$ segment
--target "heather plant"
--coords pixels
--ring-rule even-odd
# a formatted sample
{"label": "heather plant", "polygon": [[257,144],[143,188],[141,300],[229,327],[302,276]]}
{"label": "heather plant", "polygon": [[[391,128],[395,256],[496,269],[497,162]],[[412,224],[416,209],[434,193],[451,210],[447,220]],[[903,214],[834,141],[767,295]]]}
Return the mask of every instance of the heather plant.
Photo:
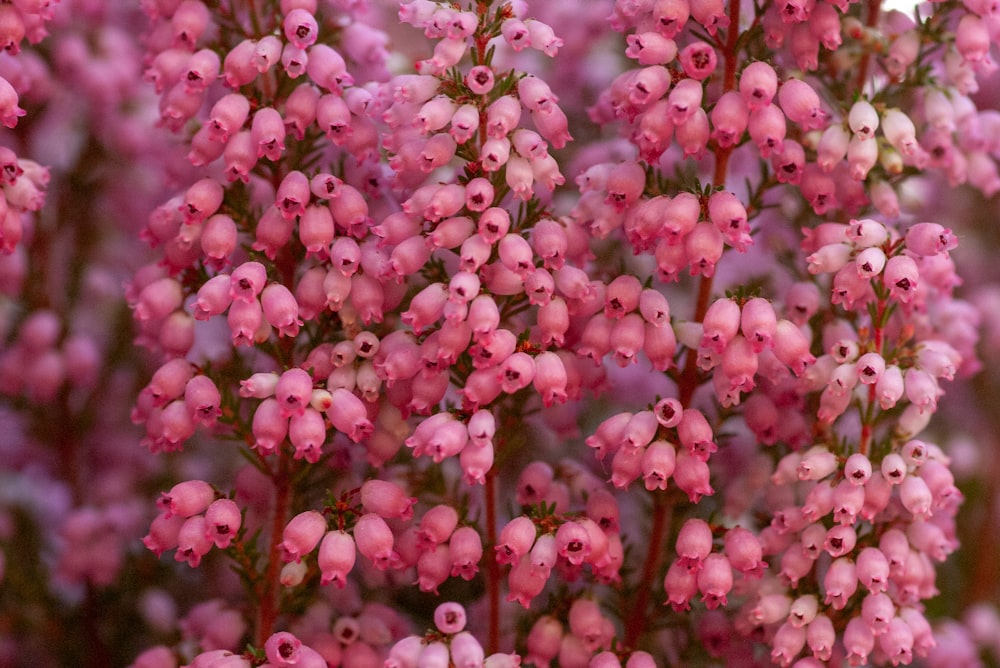
{"label": "heather plant", "polygon": [[[13,610],[37,594],[25,582],[53,578],[40,603],[56,628],[87,622],[60,650],[34,640],[32,614],[0,611],[3,665],[274,666],[415,667],[749,665],[974,665],[993,652],[1000,617],[989,604],[965,605],[996,592],[988,546],[954,572],[965,493],[985,500],[984,534],[995,526],[995,476],[982,438],[991,431],[988,381],[968,378],[995,362],[993,241],[955,194],[990,202],[998,190],[998,112],[989,107],[998,12],[990,2],[940,2],[887,12],[877,3],[626,0],[571,3],[330,0],[147,0],[137,9],[77,1],[52,26],[32,68],[0,70],[15,95],[34,91],[41,121],[19,132],[5,189],[2,387],[13,442],[0,525],[0,601]],[[52,8],[25,1],[0,8],[34,27]],[[969,575],[963,609],[934,602]],[[126,303],[135,332],[121,323]]]}

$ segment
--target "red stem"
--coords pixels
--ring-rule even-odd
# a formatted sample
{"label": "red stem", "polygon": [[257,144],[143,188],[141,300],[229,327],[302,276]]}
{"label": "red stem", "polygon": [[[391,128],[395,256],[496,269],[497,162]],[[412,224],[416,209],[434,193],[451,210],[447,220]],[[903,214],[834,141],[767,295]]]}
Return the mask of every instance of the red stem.
{"label": "red stem", "polygon": [[[857,94],[862,94],[867,79],[871,56],[871,52],[866,47],[863,52],[859,62],[856,83]],[[873,28],[877,23],[881,8],[881,0],[869,0],[867,5],[866,28]]]}
{"label": "red stem", "polygon": [[283,450],[280,455],[277,470],[271,477],[275,490],[275,503],[271,526],[271,532],[267,554],[267,568],[264,575],[260,594],[255,637],[255,646],[262,647],[267,638],[274,633],[276,623],[280,610],[280,581],[281,563],[278,557],[284,529],[288,519],[292,490],[289,467],[289,454]]}
{"label": "red stem", "polygon": [[654,508],[648,543],[648,548],[642,571],[640,583],[634,594],[635,598],[633,606],[625,621],[625,647],[631,648],[636,647],[638,641],[645,631],[648,618],[647,611],[652,586],[661,565],[663,552],[660,548],[664,541],[669,513],[671,505],[666,494],[656,494],[654,498]]}
{"label": "red stem", "polygon": [[484,490],[486,511],[486,545],[484,550],[489,607],[489,620],[487,644],[487,655],[499,652],[500,628],[500,574],[499,565],[493,555],[493,548],[497,543],[496,492],[496,473],[494,469],[486,473]]}

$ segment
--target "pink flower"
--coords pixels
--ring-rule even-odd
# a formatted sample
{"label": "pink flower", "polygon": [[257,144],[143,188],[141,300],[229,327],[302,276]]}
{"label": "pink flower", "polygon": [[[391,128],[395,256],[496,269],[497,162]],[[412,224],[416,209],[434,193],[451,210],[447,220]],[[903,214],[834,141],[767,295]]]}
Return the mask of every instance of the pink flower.
{"label": "pink flower", "polygon": [[434,615],[435,626],[443,633],[450,634],[455,634],[460,632],[465,628],[466,622],[466,612],[463,606],[457,603],[451,602],[441,603],[435,610]]}
{"label": "pink flower", "polygon": [[175,548],[178,543],[179,532],[187,518],[165,512],[156,516],[153,520],[148,534],[142,538],[143,545],[160,557],[164,551]]}
{"label": "pink flower", "polygon": [[308,51],[308,62],[306,68],[307,73],[311,80],[319,86],[331,92],[340,92],[342,86],[352,85],[353,77],[347,73],[344,59],[335,49],[324,44],[313,44]]}
{"label": "pink flower", "polygon": [[676,464],[673,477],[678,487],[687,494],[694,504],[703,496],[713,495],[714,491],[710,484],[709,477],[709,470],[706,462],[700,458],[689,454],[686,449],[677,453]]}
{"label": "pink flower", "polygon": [[526,643],[528,653],[525,657],[525,662],[534,664],[540,668],[546,668],[553,659],[558,655],[560,643],[563,635],[563,624],[557,619],[549,615],[543,615],[536,620],[528,635]]}
{"label": "pink flower", "polygon": [[784,668],[788,667],[805,645],[807,632],[805,628],[792,626],[788,621],[779,627],[772,641],[771,659]]}
{"label": "pink flower", "polygon": [[385,518],[396,518],[407,520],[413,517],[413,507],[418,500],[414,497],[407,497],[405,491],[393,482],[371,479],[362,484],[360,492],[361,503],[366,511],[376,513]]}
{"label": "pink flower", "polygon": [[300,660],[299,654],[302,647],[302,642],[292,634],[287,632],[279,632],[270,636],[265,643],[264,651],[269,662],[276,666],[283,666],[296,665]]}
{"label": "pink flower", "polygon": [[229,499],[217,499],[210,504],[205,512],[205,523],[208,534],[218,548],[223,549],[227,548],[236,536],[242,524],[242,518],[239,508],[235,502]]}
{"label": "pink flower", "polygon": [[265,157],[272,162],[280,159],[285,149],[284,139],[286,134],[284,122],[279,112],[272,108],[266,107],[256,111],[252,118],[250,138],[251,146],[256,147],[256,158]]}
{"label": "pink flower", "polygon": [[205,517],[200,514],[187,518],[180,527],[177,536],[177,548],[175,554],[175,560],[179,562],[186,562],[193,569],[199,565],[202,557],[210,551],[213,541],[206,529]]}
{"label": "pink flower", "polygon": [[534,523],[527,516],[520,516],[513,519],[502,528],[498,540],[498,544],[495,548],[498,563],[511,563],[516,566],[520,561],[520,557],[527,555],[535,541],[536,531]]}
{"label": "pink flower", "polygon": [[680,0],[656,3],[653,8],[652,17],[656,23],[657,31],[665,37],[671,38],[678,34],[684,27],[690,15],[690,3]]}
{"label": "pink flower", "polygon": [[509,45],[516,51],[520,51],[526,48],[530,45],[530,36],[526,24],[519,19],[512,18],[504,21],[501,27],[501,33]]}
{"label": "pink flower", "polygon": [[536,19],[530,19],[523,24],[527,27],[529,43],[531,47],[543,52],[547,56],[552,57],[556,56],[559,48],[563,46],[563,40],[555,36],[553,29],[548,25]]}
{"label": "pink flower", "polygon": [[265,320],[279,331],[279,336],[296,336],[303,322],[299,315],[299,306],[292,292],[286,287],[278,283],[272,283],[265,288],[261,295],[262,310]]}
{"label": "pink flower", "polygon": [[711,113],[711,119],[713,128],[712,137],[720,147],[727,147],[733,145],[740,140],[748,125],[749,111],[743,97],[734,91],[730,91],[722,96],[716,104]]}
{"label": "pink flower", "polygon": [[467,73],[464,80],[471,92],[477,95],[484,95],[490,92],[494,85],[495,81],[493,72],[491,68],[484,66],[475,66]]}
{"label": "pink flower", "polygon": [[582,641],[586,649],[591,652],[602,647],[610,637],[605,639],[606,622],[596,601],[585,598],[578,598],[571,604],[568,616],[569,628],[571,633]]}
{"label": "pink flower", "polygon": [[300,413],[295,413],[290,416],[288,434],[289,439],[294,448],[294,459],[304,459],[311,463],[317,463],[322,455],[322,447],[326,439],[326,426],[321,412],[311,407],[307,407]]}
{"label": "pink flower", "polygon": [[19,118],[26,115],[26,111],[18,106],[18,95],[16,89],[4,78],[0,76],[0,120],[6,127],[11,128],[16,127]]}
{"label": "pink flower", "polygon": [[553,103],[549,109],[531,110],[531,118],[539,134],[551,143],[554,148],[559,149],[564,148],[567,143],[573,139],[568,129],[568,121],[564,112]]}
{"label": "pink flower", "polygon": [[975,63],[982,61],[989,53],[991,41],[990,34],[986,24],[981,17],[971,14],[965,14],[961,19],[955,32],[955,45],[965,61]]}
{"label": "pink flower", "polygon": [[521,560],[511,570],[508,576],[508,592],[507,601],[515,601],[522,605],[525,609],[529,608],[532,599],[539,595],[545,586],[548,579],[548,574],[533,568],[531,562],[527,560]]}
{"label": "pink flower", "polygon": [[646,488],[651,491],[655,489],[667,490],[669,479],[676,467],[676,454],[674,446],[664,441],[655,441],[646,448],[641,462],[642,474]]}
{"label": "pink flower", "polygon": [[916,130],[913,122],[905,113],[898,109],[890,109],[883,112],[881,125],[883,134],[888,142],[904,156],[914,156],[919,148],[916,137]]}
{"label": "pink flower", "polygon": [[467,104],[459,107],[452,116],[449,133],[455,140],[459,144],[464,144],[474,136],[479,126],[480,120],[478,110],[474,105]]}
{"label": "pink flower", "polygon": [[459,517],[456,510],[448,505],[440,504],[427,511],[421,519],[418,537],[418,545],[422,551],[432,550],[435,546],[446,543],[456,528]]}
{"label": "pink flower", "polygon": [[264,454],[272,453],[284,440],[288,432],[288,417],[283,414],[283,407],[276,399],[267,398],[259,405],[254,413],[251,430],[255,440],[254,446]]}
{"label": "pink flower", "polygon": [[848,622],[844,634],[844,644],[847,651],[847,659],[852,666],[867,665],[869,653],[874,649],[875,638],[869,626],[859,617],[853,617]]}
{"label": "pink flower", "polygon": [[347,576],[353,568],[356,557],[356,549],[354,539],[350,534],[340,530],[328,532],[324,535],[320,544],[318,556],[318,564],[321,571],[321,585],[332,583],[341,590],[346,586]]}
{"label": "pink flower", "polygon": [[354,442],[358,442],[373,432],[374,426],[367,416],[367,410],[360,398],[345,389],[339,388],[332,391],[331,407],[325,413],[335,428],[345,434]]}
{"label": "pink flower", "polygon": [[291,519],[283,531],[283,540],[280,546],[284,562],[299,561],[316,547],[326,532],[327,526],[326,519],[318,511],[303,511]]}
{"label": "pink flower", "polygon": [[544,405],[548,407],[556,403],[561,403],[566,401],[568,397],[566,393],[567,374],[565,365],[559,356],[551,352],[544,352],[535,357],[535,376],[533,380],[533,386],[541,396]]}
{"label": "pink flower", "polygon": [[748,577],[760,577],[764,569],[769,567],[763,559],[762,547],[757,537],[747,529],[740,527],[735,527],[726,532],[724,543],[725,553],[733,569]]}
{"label": "pink flower", "polygon": [[684,79],[677,83],[671,90],[668,97],[670,119],[675,124],[679,125],[684,123],[693,116],[701,104],[703,93],[703,88],[699,81],[692,79]]}
{"label": "pink flower", "polygon": [[221,143],[225,143],[242,128],[249,115],[250,106],[246,97],[238,93],[231,93],[220,98],[211,109],[208,125],[210,138]]}
{"label": "pink flower", "polygon": [[772,66],[763,61],[754,61],[745,67],[740,77],[739,84],[739,90],[751,112],[755,110],[769,106],[778,88],[777,76]]}
{"label": "pink flower", "polygon": [[386,570],[395,564],[399,556],[393,548],[394,540],[392,531],[381,517],[373,513],[367,513],[359,518],[354,528],[353,533],[358,552],[373,562],[376,568],[380,570]]}
{"label": "pink flower", "polygon": [[797,79],[789,79],[782,83],[778,91],[779,104],[789,120],[801,126],[805,129],[817,129],[825,125],[827,118],[826,112],[821,107],[818,95],[812,87],[807,83]]}
{"label": "pink flower", "polygon": [[889,659],[893,666],[908,665],[912,660],[914,637],[913,631],[905,621],[899,617],[894,617],[889,623],[886,631],[878,637],[879,646]]}
{"label": "pink flower", "polygon": [[712,534],[710,526],[704,520],[690,519],[684,523],[677,537],[677,552],[682,562],[692,568],[699,568],[701,564],[708,556],[712,548]]}
{"label": "pink flower", "polygon": [[199,480],[192,480],[179,483],[171,488],[169,492],[161,494],[161,498],[157,501],[157,505],[164,514],[164,519],[168,519],[174,515],[187,518],[203,513],[215,497],[215,491],[209,483]]}
{"label": "pink flower", "polygon": [[283,21],[283,31],[286,38],[299,49],[306,49],[316,42],[318,31],[318,26],[315,17],[309,12],[302,8],[294,8],[286,14]]}
{"label": "pink flower", "polygon": [[872,139],[879,125],[879,118],[878,113],[868,100],[859,100],[853,104],[848,114],[848,126],[854,134],[855,138],[859,140],[867,140]]}
{"label": "pink flower", "polygon": [[677,46],[673,40],[654,32],[633,33],[626,37],[628,47],[625,52],[626,56],[636,59],[642,65],[664,65],[674,60],[677,54]]}
{"label": "pink flower", "polygon": [[579,565],[589,558],[591,550],[591,543],[589,535],[582,525],[571,521],[561,525],[555,535],[556,544],[559,555],[574,565]]}
{"label": "pink flower", "polygon": [[482,541],[478,531],[472,527],[467,526],[457,528],[450,537],[448,550],[452,576],[459,576],[466,580],[471,580],[479,570],[478,565],[482,557],[483,552]]}
{"label": "pink flower", "polygon": [[858,582],[854,563],[844,556],[833,561],[824,578],[825,603],[832,606],[835,610],[843,609],[857,588]]}
{"label": "pink flower", "polygon": [[698,587],[702,594],[702,599],[709,610],[728,604],[727,595],[733,587],[733,572],[728,558],[724,554],[715,553],[707,556],[698,572],[697,579]]}
{"label": "pink flower", "polygon": [[741,316],[740,308],[734,300],[728,299],[718,299],[709,306],[703,321],[703,331],[700,346],[720,353],[724,351],[730,340],[736,336],[740,328]]}
{"label": "pink flower", "polygon": [[675,560],[671,564],[664,578],[663,586],[667,597],[666,603],[670,604],[676,612],[690,609],[690,601],[698,591],[697,582],[697,572],[690,569],[679,560]]}

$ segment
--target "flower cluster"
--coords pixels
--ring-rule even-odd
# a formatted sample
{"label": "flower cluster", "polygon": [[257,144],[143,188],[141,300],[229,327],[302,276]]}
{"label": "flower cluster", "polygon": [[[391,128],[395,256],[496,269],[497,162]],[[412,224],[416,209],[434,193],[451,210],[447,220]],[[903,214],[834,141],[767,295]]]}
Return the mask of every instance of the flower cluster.
{"label": "flower cluster", "polygon": [[[949,89],[923,73],[923,51],[880,65],[875,93],[837,109],[821,103],[818,53],[802,46],[810,40],[842,55],[835,79],[849,85],[852,57],[865,78],[878,40],[907,41],[907,32],[943,29],[937,21],[861,25],[833,5],[769,7],[758,16],[775,59],[742,63],[740,4],[616,4],[613,25],[627,34],[626,56],[641,66],[616,76],[590,113],[599,124],[619,124],[636,157],[587,165],[576,178],[580,197],[564,217],[548,194],[566,183],[554,153],[571,139],[558,95],[542,77],[515,69],[525,49],[555,57],[563,43],[548,25],[511,5],[455,7],[417,0],[402,6],[398,17],[433,41],[433,53],[400,76],[385,71],[385,38],[361,26],[358,13],[286,1],[275,16],[235,13],[219,24],[199,1],[152,10],[150,78],[161,95],[161,124],[176,132],[194,123],[189,161],[205,174],[151,216],[146,238],[164,246],[164,263],[137,276],[132,286],[135,320],[168,358],[141,395],[134,414],[152,451],[179,450],[199,429],[232,432],[274,489],[260,529],[285,561],[279,584],[296,589],[318,574],[320,583],[345,587],[360,564],[435,594],[451,577],[472,582],[486,564],[493,633],[499,630],[497,578],[508,563],[508,599],[530,609],[554,577],[573,585],[563,597],[572,629],[594,604],[586,592],[620,582],[624,555],[619,498],[586,466],[535,460],[516,479],[518,514],[498,525],[497,488],[525,440],[511,430],[530,406],[552,409],[612,383],[606,362],[658,372],[672,384],[645,409],[609,416],[586,441],[622,492],[639,477],[652,495],[669,494],[671,479],[694,508],[713,495],[714,456],[734,445],[718,434],[739,424],[763,445],[791,447],[772,463],[772,494],[728,501],[725,524],[689,518],[676,534],[677,557],[663,576],[664,599],[683,612],[698,593],[708,611],[727,608],[739,575],[744,629],[761,628],[774,660],[787,666],[806,645],[823,662],[837,649],[858,665],[875,658],[901,664],[933,646],[919,602],[934,592],[932,562],[951,553],[958,494],[940,449],[915,439],[936,409],[942,379],[953,379],[974,339],[935,317],[958,282],[950,255],[956,237],[940,224],[902,221],[896,187],[914,171],[940,167],[991,192],[988,178],[955,167],[990,161],[985,143],[950,152],[939,136],[970,89],[948,70]],[[254,637],[272,642],[282,597],[269,562],[241,557],[254,545],[233,496],[192,480],[166,493],[146,545],[195,567],[213,546],[233,552],[261,599]],[[753,291],[717,274],[732,253],[754,255],[760,237],[787,238],[770,206],[786,187],[796,187],[817,217],[844,211],[855,217],[808,228],[800,245],[805,271],[772,277],[771,292]],[[288,477],[312,468],[345,492],[325,507],[285,516],[303,489]],[[462,479],[411,497],[415,483],[364,472],[404,461],[423,476],[455,460]],[[200,321],[224,320],[229,346],[263,352],[190,359]],[[632,247],[634,269],[603,275],[588,239],[623,240]],[[616,632],[606,618],[564,652],[600,664]],[[663,552],[667,496],[657,500],[643,577],[656,576]],[[700,281],[693,317],[680,319],[669,284],[683,286],[685,273]],[[966,70],[989,67],[968,43],[976,16],[967,14],[954,41]],[[626,615],[625,649],[641,641],[649,581]],[[704,163],[710,181],[687,187],[666,177],[669,164]],[[410,661],[448,664],[449,643],[422,643]],[[897,107],[903,90],[924,103],[915,121]],[[756,153],[762,162],[740,189],[733,179]],[[454,505],[469,484],[477,499],[468,509]],[[558,429],[559,414],[543,412],[542,431]],[[723,474],[716,485],[732,498],[735,480]],[[333,19],[346,28],[332,39],[321,29]],[[713,288],[728,281],[735,292],[712,299]],[[709,403],[696,390],[705,384],[715,390]],[[641,256],[649,257],[656,272],[639,269]],[[500,66],[499,46],[515,68]]]}

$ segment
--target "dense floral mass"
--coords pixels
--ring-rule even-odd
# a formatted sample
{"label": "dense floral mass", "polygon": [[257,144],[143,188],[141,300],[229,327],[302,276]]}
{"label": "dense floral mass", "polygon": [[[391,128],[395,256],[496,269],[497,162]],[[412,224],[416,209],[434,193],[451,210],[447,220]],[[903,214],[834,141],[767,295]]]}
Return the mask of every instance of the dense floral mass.
{"label": "dense floral mass", "polygon": [[508,668],[646,668],[654,666],[977,666],[1000,662],[1000,574],[996,564],[1000,477],[991,452],[1000,421],[991,405],[1000,350],[1000,275],[995,260],[1000,141],[999,5],[986,0],[945,0],[892,11],[876,0],[580,0],[402,0],[14,0],[0,5],[0,502],[0,666]]}

